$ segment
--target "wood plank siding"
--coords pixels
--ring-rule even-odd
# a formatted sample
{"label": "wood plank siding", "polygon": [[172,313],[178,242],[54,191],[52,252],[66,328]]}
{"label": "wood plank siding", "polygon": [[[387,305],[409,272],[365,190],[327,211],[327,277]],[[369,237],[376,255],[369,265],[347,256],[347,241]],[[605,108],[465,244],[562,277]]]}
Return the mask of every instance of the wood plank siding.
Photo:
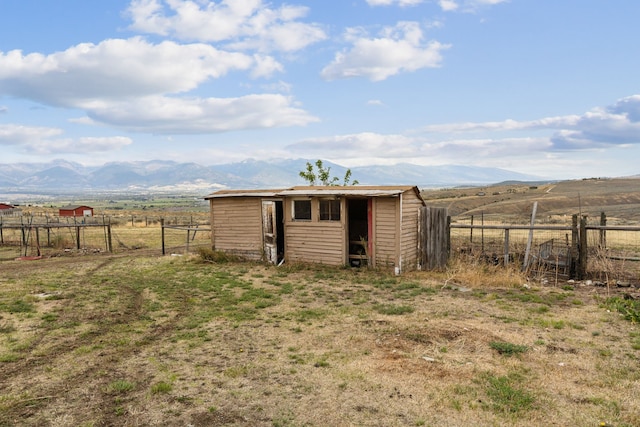
{"label": "wood plank siding", "polygon": [[419,238],[419,212],[424,203],[413,191],[408,191],[403,194],[402,203],[402,221],[401,230],[402,230],[400,251],[401,261],[401,267],[403,271],[414,270],[418,268],[419,262],[418,240]]}
{"label": "wood plank siding", "polygon": [[375,264],[378,267],[393,267],[397,265],[397,226],[397,206],[399,200],[396,196],[392,198],[376,198],[373,205],[375,218],[374,228],[375,234],[374,248]]}
{"label": "wood plank siding", "polygon": [[285,251],[287,260],[293,262],[312,262],[331,265],[343,265],[346,263],[345,246],[345,231],[340,222],[334,222],[325,221],[318,223],[304,223],[294,222],[287,224],[285,231],[285,240],[286,244]]}
{"label": "wood plank siding", "polygon": [[222,198],[210,199],[211,215],[211,230],[213,249],[237,255],[247,259],[258,260],[262,258],[263,249],[262,240],[262,226],[261,199],[254,197],[234,197],[232,198]]}
{"label": "wood plank siding", "polygon": [[345,245],[346,233],[345,228],[344,201],[341,202],[341,219],[337,221],[319,221],[319,201],[316,197],[310,200],[312,217],[310,221],[295,221],[292,216],[292,207],[293,199],[287,199],[284,204],[285,230],[285,257],[288,262],[312,262],[331,265],[345,265],[346,261]]}

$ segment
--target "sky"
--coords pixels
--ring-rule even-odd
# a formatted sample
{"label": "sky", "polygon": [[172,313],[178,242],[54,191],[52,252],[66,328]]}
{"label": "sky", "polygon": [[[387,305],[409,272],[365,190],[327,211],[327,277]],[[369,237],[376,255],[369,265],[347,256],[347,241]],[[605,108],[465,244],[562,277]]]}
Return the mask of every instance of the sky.
{"label": "sky", "polygon": [[640,0],[317,0],[313,1],[209,0],[1,0],[0,5],[0,163],[45,162],[58,158],[93,166],[118,161],[170,160],[212,165],[252,159],[299,158],[328,160],[349,167],[377,164],[460,165],[501,168],[546,178],[563,179],[640,175]]}

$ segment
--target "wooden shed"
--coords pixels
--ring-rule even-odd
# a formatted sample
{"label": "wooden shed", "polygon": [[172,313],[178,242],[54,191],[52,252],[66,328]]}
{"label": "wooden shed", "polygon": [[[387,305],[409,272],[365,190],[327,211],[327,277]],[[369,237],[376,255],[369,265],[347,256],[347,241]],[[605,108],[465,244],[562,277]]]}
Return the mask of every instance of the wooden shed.
{"label": "wooden shed", "polygon": [[67,206],[59,208],[59,217],[92,217],[94,213],[92,207],[81,205],[83,206],[77,206],[71,205],[73,206]]}
{"label": "wooden shed", "polygon": [[425,204],[416,186],[301,186],[287,189],[269,190],[224,190],[213,193],[205,198],[210,202],[212,249],[242,256],[247,259],[266,260],[275,264],[283,262],[312,262],[333,265],[388,267],[393,269],[398,273],[419,268],[419,211]]}

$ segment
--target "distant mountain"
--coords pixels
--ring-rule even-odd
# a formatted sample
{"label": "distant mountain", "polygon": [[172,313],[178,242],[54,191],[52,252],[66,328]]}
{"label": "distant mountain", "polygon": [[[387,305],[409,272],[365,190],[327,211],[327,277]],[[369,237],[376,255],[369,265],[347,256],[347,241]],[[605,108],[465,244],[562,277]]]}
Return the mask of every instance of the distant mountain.
{"label": "distant mountain", "polygon": [[[183,192],[191,190],[200,193],[222,188],[279,188],[306,184],[299,174],[312,159],[280,159],[266,161],[250,159],[241,162],[211,166],[162,160],[107,163],[96,168],[62,160],[56,160],[45,163],[30,163],[0,164],[0,193],[23,192],[36,192],[46,194],[62,194],[91,191],[169,191],[173,186]],[[379,185],[416,185],[422,188],[445,187],[464,185],[486,185],[508,180],[523,181],[539,181],[543,178],[495,168],[448,165],[442,166],[422,166],[410,164],[399,164],[391,166],[377,165],[351,168],[352,178],[358,180],[360,184]],[[347,168],[325,160],[324,166],[331,168],[331,175],[343,178]]]}

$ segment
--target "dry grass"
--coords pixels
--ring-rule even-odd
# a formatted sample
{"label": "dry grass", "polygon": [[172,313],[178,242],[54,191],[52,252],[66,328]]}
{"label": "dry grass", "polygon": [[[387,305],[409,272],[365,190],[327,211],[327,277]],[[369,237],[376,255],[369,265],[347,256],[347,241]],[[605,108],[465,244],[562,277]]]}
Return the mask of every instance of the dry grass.
{"label": "dry grass", "polygon": [[443,273],[414,273],[399,277],[368,270],[230,263],[203,263],[196,258],[107,256],[101,255],[27,262],[3,262],[0,283],[0,425],[51,426],[81,425],[244,426],[490,426],[597,425],[602,421],[618,426],[640,426],[638,326],[600,305],[605,300],[592,289],[521,288],[521,276],[484,266],[473,268],[454,267]]}

